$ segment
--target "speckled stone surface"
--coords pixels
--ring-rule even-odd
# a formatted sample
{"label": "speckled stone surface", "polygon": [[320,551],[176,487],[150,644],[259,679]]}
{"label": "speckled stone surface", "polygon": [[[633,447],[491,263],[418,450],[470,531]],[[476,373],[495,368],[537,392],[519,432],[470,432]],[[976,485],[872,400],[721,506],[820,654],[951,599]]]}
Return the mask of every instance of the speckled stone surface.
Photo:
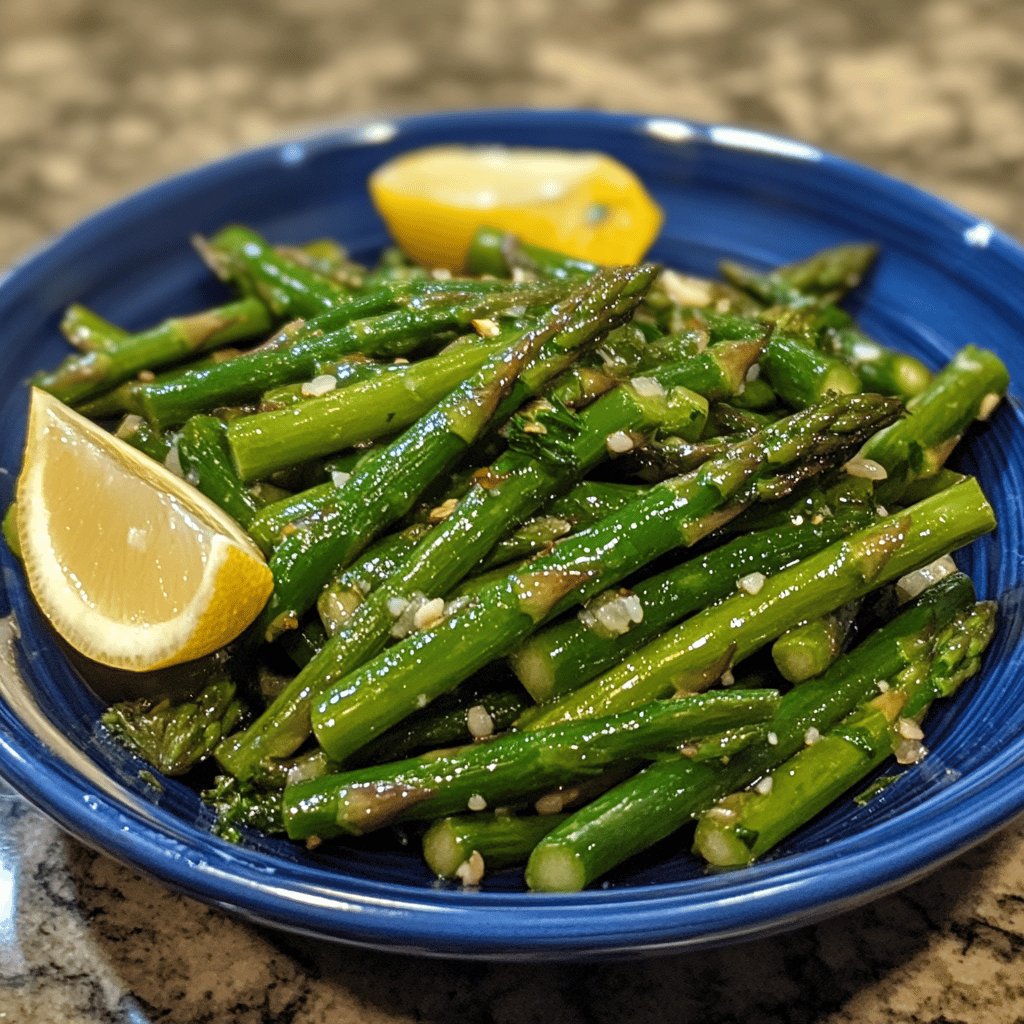
{"label": "speckled stone surface", "polygon": [[[798,0],[633,0],[393,1],[385,5],[342,0],[179,1],[0,0],[0,267],[75,220],[149,181],[233,150],[348,115],[489,105],[589,106],[680,115],[783,132],[913,180],[1021,237],[1024,233],[1024,7],[1018,0],[859,0],[811,5]],[[351,1022],[674,1022],[1012,1024],[1024,1023],[1024,823],[1020,823],[906,891],[816,927],[708,954],[590,967],[469,965],[417,961],[319,944],[253,928],[170,892],[77,845],[11,793],[0,790],[0,1022],[43,1024],[194,1024],[347,1024]]]}

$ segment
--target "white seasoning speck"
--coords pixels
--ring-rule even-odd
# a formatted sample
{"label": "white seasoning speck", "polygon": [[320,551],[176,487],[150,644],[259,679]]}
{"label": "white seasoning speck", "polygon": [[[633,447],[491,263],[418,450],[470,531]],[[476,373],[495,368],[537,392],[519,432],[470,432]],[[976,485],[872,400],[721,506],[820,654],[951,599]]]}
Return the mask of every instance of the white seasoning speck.
{"label": "white seasoning speck", "polygon": [[737,580],[737,588],[752,596],[759,593],[765,584],[767,578],[764,573],[757,572],[753,572]]}
{"label": "white seasoning speck", "polygon": [[608,451],[614,454],[622,454],[631,451],[635,446],[633,438],[627,433],[623,431],[618,431],[607,436],[606,443]]}
{"label": "white seasoning speck", "polygon": [[393,365],[409,365],[410,360],[404,357],[395,357],[392,361]]}
{"label": "white seasoning speck", "polygon": [[1001,401],[1001,395],[994,393],[990,393],[985,395],[979,405],[978,413],[976,418],[980,421],[984,421],[988,420]]}
{"label": "white seasoning speck", "polygon": [[632,379],[630,383],[636,393],[642,397],[664,397],[665,393],[665,389],[657,379],[651,377],[641,376]]}
{"label": "white seasoning speck", "polygon": [[387,610],[392,617],[397,618],[407,609],[409,602],[403,598],[395,596],[387,599]]}
{"label": "white seasoning speck", "polygon": [[439,597],[428,600],[418,608],[414,616],[413,623],[416,629],[422,630],[429,629],[441,622],[444,616],[444,599]]}
{"label": "white seasoning speck", "polygon": [[884,466],[874,460],[857,456],[847,461],[843,468],[847,474],[854,477],[867,479],[875,481],[887,480],[888,474]]}
{"label": "white seasoning speck", "polygon": [[880,693],[885,693],[889,691],[890,687],[890,683],[885,680],[880,680],[876,682],[876,687]]}
{"label": "white seasoning speck", "polygon": [[337,384],[337,380],[335,376],[328,374],[323,374],[313,378],[312,380],[303,383],[300,388],[301,394],[307,397],[319,397],[335,389]]}
{"label": "white seasoning speck", "polygon": [[470,735],[477,739],[493,735],[495,727],[494,721],[484,704],[471,706],[467,712],[467,727]]}
{"label": "white seasoning speck", "polygon": [[485,863],[481,854],[474,849],[469,858],[461,863],[456,870],[455,875],[464,886],[478,886],[485,874]]}
{"label": "white seasoning speck", "polygon": [[450,280],[452,277],[452,271],[443,267],[436,267],[431,272],[431,277],[435,280]]}
{"label": "white seasoning speck", "polygon": [[804,742],[806,746],[811,746],[818,742],[821,737],[819,729],[811,725],[806,731],[804,737]]}
{"label": "white seasoning speck", "polygon": [[672,270],[663,270],[660,276],[659,281],[670,301],[677,305],[684,306],[707,306],[713,301],[714,295],[712,283],[703,279],[682,274]]}
{"label": "white seasoning speck", "polygon": [[428,517],[431,522],[439,522],[445,519],[452,514],[458,504],[458,500],[454,498],[448,498],[440,505],[430,510]]}
{"label": "white seasoning speck", "polygon": [[727,669],[722,675],[720,679],[721,685],[724,687],[732,687],[735,683],[735,677],[733,672]]}
{"label": "white seasoning speck", "polygon": [[553,791],[538,798],[535,802],[534,807],[537,814],[542,815],[556,814],[561,813],[565,806],[565,801],[561,792],[557,791]]}
{"label": "white seasoning speck", "polygon": [[749,367],[745,377],[746,382],[752,382],[758,380],[761,373],[761,369],[759,363],[755,363]]}
{"label": "white seasoning speck", "polygon": [[466,803],[469,810],[476,812],[482,811],[486,809],[487,805],[486,799],[480,794],[472,794]]}
{"label": "white seasoning speck", "polygon": [[115,436],[124,439],[132,436],[143,423],[143,418],[135,414],[129,414],[124,417],[115,432]]}
{"label": "white seasoning speck", "polygon": [[755,783],[753,788],[759,795],[767,795],[772,791],[773,785],[773,779],[769,776],[765,776]]}
{"label": "white seasoning speck", "polygon": [[927,750],[920,740],[912,739],[901,739],[894,751],[895,757],[898,763],[904,765],[916,764],[924,758],[927,753]]}
{"label": "white seasoning speck", "polygon": [[348,482],[351,477],[351,474],[347,472],[334,470],[331,474],[331,478],[334,485],[339,488],[344,486]]}
{"label": "white seasoning speck", "polygon": [[416,702],[418,708],[425,708],[429,702],[427,695],[424,692],[418,695]]}
{"label": "white seasoning speck", "polygon": [[705,813],[709,818],[716,819],[720,821],[729,821],[736,817],[736,811],[724,806],[718,805],[712,807]]}
{"label": "white seasoning speck", "polygon": [[769,745],[773,746],[777,746],[779,741],[776,732],[769,732],[766,738]]}
{"label": "white seasoning speck", "polygon": [[929,587],[957,571],[957,565],[951,556],[945,555],[931,563],[898,579],[895,588],[900,603],[912,600]]}
{"label": "white seasoning speck", "polygon": [[487,338],[493,338],[500,334],[500,327],[494,320],[486,318],[479,318],[470,321],[471,325],[478,335]]}
{"label": "white seasoning speck", "polygon": [[924,733],[917,722],[910,718],[901,717],[898,721],[897,726],[897,731],[902,738],[910,740],[920,740],[924,738]]}
{"label": "white seasoning speck", "polygon": [[165,467],[173,473],[180,477],[184,478],[184,471],[180,459],[177,441],[170,448],[164,461]]}

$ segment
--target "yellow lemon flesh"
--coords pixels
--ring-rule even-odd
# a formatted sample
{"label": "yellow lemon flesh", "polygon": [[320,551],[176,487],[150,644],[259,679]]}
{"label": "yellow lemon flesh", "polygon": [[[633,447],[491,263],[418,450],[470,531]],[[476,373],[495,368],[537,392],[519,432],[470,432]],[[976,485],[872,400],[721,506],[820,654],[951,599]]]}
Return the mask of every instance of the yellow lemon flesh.
{"label": "yellow lemon flesh", "polygon": [[140,671],[181,663],[212,652],[234,639],[259,614],[272,590],[272,576],[258,548],[233,519],[181,478],[38,389],[32,391],[24,467],[17,486],[18,537],[32,594],[59,634],[85,656],[109,666]]}
{"label": "yellow lemon flesh", "polygon": [[514,233],[522,240],[600,264],[633,264],[642,257],[658,233],[664,215],[633,172],[609,156],[595,152],[449,145],[420,149],[399,156],[379,167],[368,180],[372,199],[399,246],[415,260],[432,267],[461,270],[474,230],[485,225]]}

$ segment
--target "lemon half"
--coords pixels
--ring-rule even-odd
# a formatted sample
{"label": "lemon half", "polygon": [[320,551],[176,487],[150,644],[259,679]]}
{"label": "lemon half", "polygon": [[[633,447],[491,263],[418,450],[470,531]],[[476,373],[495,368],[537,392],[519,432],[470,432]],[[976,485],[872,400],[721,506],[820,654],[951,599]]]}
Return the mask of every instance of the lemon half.
{"label": "lemon half", "polygon": [[474,231],[483,225],[515,233],[522,240],[600,264],[631,264],[640,260],[656,236],[664,216],[634,173],[616,160],[602,153],[491,146],[471,147],[450,145],[424,148],[398,156],[379,167],[369,178],[370,195],[398,245],[417,261],[433,267],[461,270]]}
{"label": "lemon half", "polygon": [[24,465],[17,487],[18,535],[31,592],[57,632],[82,654],[108,666],[141,671],[182,663],[212,652],[234,639],[259,614],[272,590],[272,576],[259,549],[231,517],[182,479],[42,391],[32,389]]}

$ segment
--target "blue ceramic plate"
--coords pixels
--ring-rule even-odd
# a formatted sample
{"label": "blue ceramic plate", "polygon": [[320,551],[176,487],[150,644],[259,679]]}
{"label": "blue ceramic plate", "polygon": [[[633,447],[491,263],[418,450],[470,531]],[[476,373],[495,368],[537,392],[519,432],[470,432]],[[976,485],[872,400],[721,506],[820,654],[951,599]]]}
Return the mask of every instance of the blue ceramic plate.
{"label": "blue ceramic plate", "polygon": [[[437,886],[414,852],[353,845],[310,854],[295,845],[258,837],[238,848],[211,836],[209,815],[190,790],[169,780],[160,793],[138,779],[141,764],[96,731],[101,702],[76,676],[32,605],[18,567],[3,549],[3,599],[21,628],[5,670],[0,712],[0,774],[79,839],[196,897],[265,924],[370,946],[441,955],[550,959],[709,946],[807,924],[902,886],[988,835],[1024,808],[1024,717],[1021,504],[1024,493],[1020,405],[1012,398],[959,454],[959,467],[978,475],[997,510],[1001,528],[959,557],[984,595],[1001,600],[1002,622],[981,674],[928,720],[929,757],[863,808],[844,799],[764,862],[743,872],[705,877],[686,852],[688,838],[674,839],[613,875],[603,887],[568,897],[525,893],[515,872],[495,875],[479,893]],[[991,347],[1008,363],[1014,381],[1024,381],[1024,251],[991,227],[907,185],[795,142],[746,130],[663,119],[576,112],[510,111],[435,115],[359,125],[244,154],[162,183],[94,216],[11,272],[0,286],[5,382],[0,418],[0,499],[9,500],[20,456],[26,410],[25,377],[65,353],[56,328],[61,310],[71,300],[82,300],[128,328],[213,302],[220,292],[189,248],[188,236],[240,220],[283,242],[334,234],[357,252],[371,252],[386,240],[363,187],[370,170],[399,151],[445,141],[486,142],[598,149],[634,167],[667,213],[653,256],[696,273],[711,273],[722,256],[768,265],[854,238],[876,240],[884,249],[877,271],[856,301],[863,324],[872,334],[937,366],[968,341]]]}

